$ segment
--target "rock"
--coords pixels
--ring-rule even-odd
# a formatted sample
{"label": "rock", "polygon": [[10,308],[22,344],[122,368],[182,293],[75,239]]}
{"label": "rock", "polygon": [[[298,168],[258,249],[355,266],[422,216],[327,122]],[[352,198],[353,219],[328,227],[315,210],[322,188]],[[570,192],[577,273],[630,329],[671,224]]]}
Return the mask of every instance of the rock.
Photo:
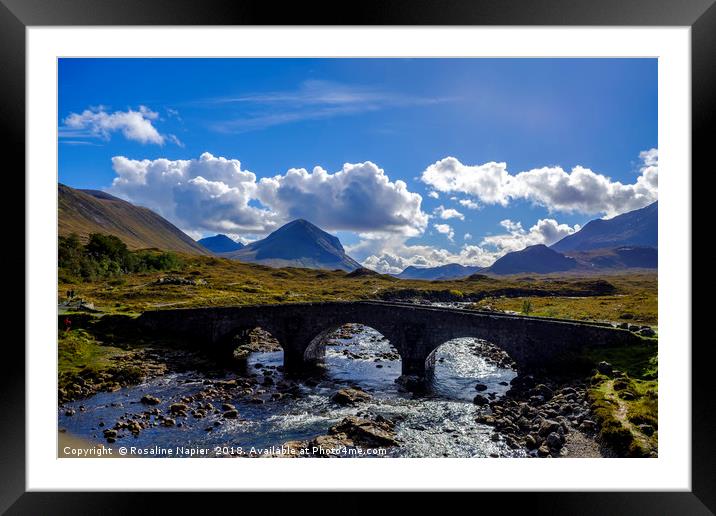
{"label": "rock", "polygon": [[150,395],[144,395],[140,400],[142,404],[152,405],[156,405],[162,402],[160,399],[154,396]]}
{"label": "rock", "polygon": [[107,438],[116,438],[118,434],[116,430],[112,429],[105,429],[103,432],[104,437]]}
{"label": "rock", "polygon": [[187,405],[183,403],[174,403],[170,405],[169,409],[170,413],[174,414],[178,414],[183,413],[185,414],[188,409]]}
{"label": "rock", "polygon": [[235,409],[231,409],[229,410],[228,410],[223,413],[223,417],[229,419],[234,419],[238,418],[238,411]]}
{"label": "rock", "polygon": [[479,383],[475,385],[475,390],[478,391],[483,391],[487,390],[487,386],[481,383]]}
{"label": "rock", "polygon": [[525,438],[525,447],[529,450],[531,450],[537,448],[538,444],[537,440],[535,438],[532,434],[528,434]]}
{"label": "rock", "polygon": [[221,405],[221,409],[224,411],[236,410],[236,407],[233,405],[229,403],[224,403]]}
{"label": "rock", "polygon": [[553,391],[547,386],[543,384],[538,384],[534,389],[545,400],[550,400],[553,396]]}
{"label": "rock", "polygon": [[511,380],[510,384],[519,390],[520,389],[526,390],[534,387],[535,383],[534,377],[532,375],[528,375],[520,376],[519,375]]}
{"label": "rock", "polygon": [[597,371],[601,374],[608,376],[611,376],[613,372],[613,368],[611,364],[605,361],[604,361],[597,363]]}
{"label": "rock", "polygon": [[141,424],[136,421],[129,421],[126,426],[126,427],[132,434],[136,435],[140,433],[142,429],[142,428]]}
{"label": "rock", "polygon": [[545,440],[545,444],[549,447],[550,450],[560,450],[563,445],[562,437],[556,432],[552,432],[547,436]]}
{"label": "rock", "polygon": [[168,427],[173,426],[177,423],[176,422],[174,419],[170,418],[167,418],[163,419],[161,424],[164,426]]}
{"label": "rock", "polygon": [[613,389],[616,391],[620,391],[625,389],[628,388],[629,384],[628,380],[624,378],[616,379],[613,383]]}
{"label": "rock", "polygon": [[550,450],[546,444],[544,444],[538,448],[537,453],[539,457],[549,457],[551,453]]}
{"label": "rock", "polygon": [[478,394],[474,397],[473,402],[475,405],[482,406],[489,405],[489,401],[485,396]]}
{"label": "rock", "polygon": [[394,424],[385,419],[382,421],[373,421],[355,416],[348,416],[336,425],[330,428],[329,435],[346,434],[355,444],[369,446],[396,446],[399,444],[395,437],[394,428]]}
{"label": "rock", "polygon": [[631,401],[635,399],[636,399],[636,395],[630,391],[624,390],[619,393],[619,397],[624,400],[627,401]]}
{"label": "rock", "polygon": [[539,431],[538,432],[540,436],[546,436],[554,432],[558,432],[561,428],[561,424],[558,422],[553,420],[549,420],[545,419],[547,420],[542,421],[539,427]]}
{"label": "rock", "polygon": [[358,403],[368,401],[372,398],[371,395],[360,389],[354,388],[345,388],[347,389],[342,389],[335,393],[331,398],[332,401],[340,405],[354,405]]}
{"label": "rock", "polygon": [[325,435],[319,436],[309,441],[308,446],[312,454],[324,457],[331,456],[331,450],[336,450],[345,447],[351,447],[356,444],[345,434],[338,434],[336,435]]}
{"label": "rock", "polygon": [[65,412],[65,416],[72,416],[77,412],[73,409],[67,409]]}
{"label": "rock", "polygon": [[655,430],[653,426],[648,424],[642,424],[637,427],[642,433],[643,433],[648,436],[650,436],[654,434]]}
{"label": "rock", "polygon": [[643,328],[636,333],[640,335],[647,337],[653,337],[657,334],[656,333],[652,328],[648,327],[644,328]]}

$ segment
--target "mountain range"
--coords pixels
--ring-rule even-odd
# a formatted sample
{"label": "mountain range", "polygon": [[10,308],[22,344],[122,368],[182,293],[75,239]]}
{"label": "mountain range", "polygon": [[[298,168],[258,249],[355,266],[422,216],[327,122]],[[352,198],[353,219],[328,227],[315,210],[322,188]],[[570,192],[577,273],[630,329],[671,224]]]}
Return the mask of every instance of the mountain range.
{"label": "mountain range", "polygon": [[582,271],[635,268],[656,268],[658,264],[658,203],[654,202],[646,207],[622,214],[610,219],[596,219],[589,222],[577,232],[562,239],[550,247],[541,244],[530,246],[522,250],[508,253],[495,261],[491,266],[483,268],[449,264],[436,267],[420,267],[410,266],[396,276],[405,279],[439,280],[466,277],[475,272],[497,274],[540,273],[562,272],[571,270]]}
{"label": "mountain range", "polygon": [[149,209],[137,206],[102,191],[74,189],[63,184],[58,184],[58,234],[65,237],[75,232],[84,242],[91,233],[102,233],[117,236],[131,249],[155,248],[192,254],[210,254],[210,252],[168,221]]}
{"label": "mountain range", "polygon": [[[58,183],[59,234],[65,236],[75,232],[83,241],[92,233],[112,234],[123,240],[131,249],[154,248],[194,254],[211,254],[241,261],[276,267],[297,267],[351,271],[364,270],[358,262],[347,255],[339,239],[304,219],[298,219],[284,225],[263,239],[244,245],[221,234],[195,241],[171,223],[149,209],[137,206],[102,191],[75,189]],[[562,239],[550,247],[540,244],[504,255],[488,267],[467,266],[455,263],[432,267],[409,266],[396,276],[401,279],[444,280],[466,277],[476,273],[497,274],[542,273],[637,268],[656,268],[658,263],[658,205],[655,201],[649,206],[608,219],[592,220],[578,231]]]}

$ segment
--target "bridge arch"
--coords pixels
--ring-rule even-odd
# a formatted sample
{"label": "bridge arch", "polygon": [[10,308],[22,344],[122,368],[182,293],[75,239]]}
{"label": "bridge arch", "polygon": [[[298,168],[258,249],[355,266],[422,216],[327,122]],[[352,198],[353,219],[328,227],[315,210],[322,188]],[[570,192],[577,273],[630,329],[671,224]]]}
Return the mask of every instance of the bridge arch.
{"label": "bridge arch", "polygon": [[390,334],[385,335],[390,329],[383,328],[383,332],[380,328],[363,323],[351,321],[341,324],[333,324],[316,335],[309,343],[304,352],[304,361],[309,364],[314,364],[322,361],[325,356],[325,352],[329,342],[342,328],[351,325],[371,329],[380,335],[383,340],[387,341],[391,349],[400,354],[399,350],[394,346],[390,338]]}

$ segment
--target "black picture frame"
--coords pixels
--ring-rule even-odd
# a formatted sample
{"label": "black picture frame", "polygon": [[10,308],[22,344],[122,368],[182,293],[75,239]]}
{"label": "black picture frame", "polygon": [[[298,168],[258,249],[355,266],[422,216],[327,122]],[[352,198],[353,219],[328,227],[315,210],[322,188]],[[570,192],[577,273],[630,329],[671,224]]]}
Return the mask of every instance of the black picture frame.
{"label": "black picture frame", "polygon": [[[17,150],[16,170],[24,170],[25,120],[25,29],[30,26],[149,25],[416,25],[687,26],[691,28],[692,58],[692,168],[705,175],[713,166],[709,161],[716,127],[716,0],[517,0],[497,2],[493,0],[364,0],[353,4],[283,3],[279,7],[268,1],[241,0],[0,0],[0,132],[7,149]],[[714,355],[709,341],[682,343],[686,352],[691,343],[692,363],[692,492],[658,492],[522,493],[482,494],[479,503],[507,503],[513,508],[524,506],[533,514],[713,514],[716,510],[716,427],[714,415],[712,367]],[[0,412],[4,421],[0,426],[0,510],[13,514],[121,514],[145,506],[138,493],[77,493],[25,492],[25,356],[16,339],[6,339],[1,362]],[[335,504],[322,497],[320,501],[295,494],[291,502],[318,510],[321,504],[336,513]],[[186,507],[184,495],[162,495],[163,512]],[[2,259],[19,271],[24,247],[16,244],[13,257]],[[24,175],[16,174],[16,191],[24,191]],[[342,495],[340,507],[356,508],[348,496]],[[695,305],[692,320],[704,319],[695,316],[705,309]],[[702,223],[694,217],[693,225],[698,230]]]}

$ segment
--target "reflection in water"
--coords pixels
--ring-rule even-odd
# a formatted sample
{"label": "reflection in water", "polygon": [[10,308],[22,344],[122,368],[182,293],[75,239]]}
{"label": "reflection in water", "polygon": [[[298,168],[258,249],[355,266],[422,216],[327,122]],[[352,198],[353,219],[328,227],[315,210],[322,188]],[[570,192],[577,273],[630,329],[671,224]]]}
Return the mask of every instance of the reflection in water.
{"label": "reflection in water", "polygon": [[[404,391],[396,381],[400,375],[400,361],[391,345],[375,330],[358,326],[352,337],[331,339],[319,376],[297,382],[298,396],[260,404],[252,403],[245,398],[231,400],[240,414],[237,420],[221,420],[220,426],[212,426],[221,416],[210,413],[203,419],[187,418],[173,427],[153,426],[144,430],[137,436],[122,437],[114,446],[167,447],[200,445],[209,447],[220,446],[262,447],[279,446],[286,441],[307,439],[326,433],[327,429],[345,417],[359,412],[378,414],[398,422],[396,430],[402,446],[390,449],[389,457],[484,457],[493,454],[512,456],[520,454],[491,439],[492,429],[475,423],[476,408],[472,403],[478,381],[488,387],[482,394],[490,396],[502,396],[508,387],[500,383],[508,383],[517,373],[491,364],[477,354],[477,341],[473,339],[457,339],[443,345],[437,350],[434,369],[426,393],[419,395]],[[152,393],[163,401],[158,407],[167,413],[169,405],[202,389],[205,377],[199,373],[171,373],[144,384],[111,393],[103,393],[68,405],[78,411],[69,418],[60,410],[60,427],[75,435],[103,442],[102,429],[111,427],[122,415],[130,416],[145,409],[138,401],[144,393]],[[271,371],[274,383],[282,381],[282,352],[253,353],[248,362],[248,371]],[[373,399],[356,407],[340,407],[329,400],[338,389],[349,385],[357,386],[370,393]]]}

